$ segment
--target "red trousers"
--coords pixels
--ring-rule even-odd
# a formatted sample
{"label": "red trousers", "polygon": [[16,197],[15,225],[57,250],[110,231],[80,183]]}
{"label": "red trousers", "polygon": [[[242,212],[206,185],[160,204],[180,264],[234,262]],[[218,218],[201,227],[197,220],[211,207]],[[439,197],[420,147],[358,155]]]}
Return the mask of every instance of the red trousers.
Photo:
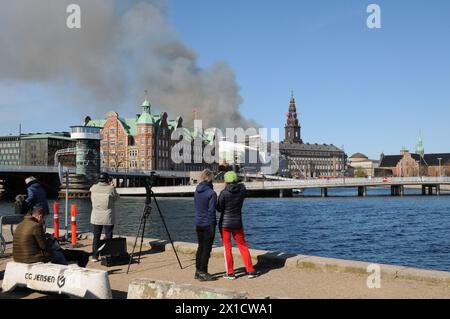
{"label": "red trousers", "polygon": [[226,272],[230,275],[234,273],[234,265],[232,251],[232,247],[231,237],[232,235],[238,247],[245,266],[247,272],[253,272],[254,270],[251,258],[247,244],[245,238],[243,229],[234,230],[230,229],[222,228],[222,237],[224,248],[224,254],[225,260]]}

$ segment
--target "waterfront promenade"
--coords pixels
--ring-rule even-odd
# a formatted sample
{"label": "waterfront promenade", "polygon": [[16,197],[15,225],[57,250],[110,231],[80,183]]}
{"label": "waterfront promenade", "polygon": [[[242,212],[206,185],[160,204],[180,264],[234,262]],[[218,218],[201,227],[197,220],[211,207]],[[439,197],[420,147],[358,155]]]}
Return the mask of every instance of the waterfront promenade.
{"label": "waterfront promenade", "polygon": [[[366,283],[369,275],[366,271],[368,263],[286,254],[279,254],[253,250],[251,252],[256,268],[263,273],[259,278],[249,279],[245,276],[242,262],[237,250],[234,253],[238,278],[233,281],[222,279],[224,268],[223,252],[220,247],[214,248],[209,271],[217,277],[216,281],[202,283],[193,279],[195,268],[195,244],[183,243],[175,243],[184,269],[180,268],[169,243],[157,240],[146,239],[141,264],[132,264],[130,274],[126,274],[127,265],[107,268],[98,263],[89,263],[88,268],[108,270],[114,299],[126,298],[129,284],[132,280],[145,278],[192,285],[199,288],[223,289],[243,294],[251,298],[411,298],[450,298],[450,273],[415,269],[406,267],[381,265],[381,289],[369,289]],[[11,293],[0,293],[0,298],[60,298],[64,296],[52,295],[21,289]],[[88,234],[80,243],[80,248],[89,251],[91,242]],[[10,257],[0,258],[0,268],[1,280],[7,262],[11,260]],[[133,238],[128,238],[129,245],[133,244]],[[11,252],[10,245],[7,253]]]}

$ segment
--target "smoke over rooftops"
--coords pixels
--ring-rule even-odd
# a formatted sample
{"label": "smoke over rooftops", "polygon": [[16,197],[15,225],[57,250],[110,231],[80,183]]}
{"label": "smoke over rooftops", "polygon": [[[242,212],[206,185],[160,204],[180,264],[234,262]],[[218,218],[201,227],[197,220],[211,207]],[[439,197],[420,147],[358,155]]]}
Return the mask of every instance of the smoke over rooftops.
{"label": "smoke over rooftops", "polygon": [[154,0],[141,1],[121,0],[76,0],[81,8],[81,29],[67,29],[66,24],[66,7],[75,1],[69,0],[17,0],[2,2],[0,15],[0,81],[39,82],[54,87],[55,98],[62,99],[60,91],[63,86],[66,99],[77,100],[79,104],[80,119],[86,114],[104,117],[107,111],[116,110],[121,106],[125,116],[133,116],[145,89],[149,89],[152,106],[168,112],[170,117],[183,116],[185,125],[192,125],[194,117],[193,109],[197,109],[199,119],[204,120],[204,127],[215,126],[221,128],[258,126],[253,122],[243,117],[239,110],[242,100],[234,72],[225,62],[218,62],[205,68],[200,68],[197,62],[197,54],[180,40],[167,19],[166,1]]}

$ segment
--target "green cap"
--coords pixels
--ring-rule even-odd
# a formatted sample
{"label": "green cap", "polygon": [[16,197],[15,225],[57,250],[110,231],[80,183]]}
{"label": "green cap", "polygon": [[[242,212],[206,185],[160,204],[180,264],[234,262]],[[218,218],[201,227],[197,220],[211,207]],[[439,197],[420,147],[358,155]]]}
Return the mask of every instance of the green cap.
{"label": "green cap", "polygon": [[234,183],[238,181],[238,177],[236,173],[233,171],[229,171],[224,175],[224,179],[225,183]]}

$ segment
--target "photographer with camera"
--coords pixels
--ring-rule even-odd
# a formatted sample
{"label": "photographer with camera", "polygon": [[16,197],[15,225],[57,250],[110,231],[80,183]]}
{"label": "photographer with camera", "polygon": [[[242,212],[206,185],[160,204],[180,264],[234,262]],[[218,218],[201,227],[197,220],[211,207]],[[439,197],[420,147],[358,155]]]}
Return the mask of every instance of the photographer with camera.
{"label": "photographer with camera", "polygon": [[90,188],[92,207],[91,219],[90,221],[93,226],[93,245],[92,260],[96,262],[99,257],[99,247],[100,239],[103,229],[105,229],[105,239],[112,239],[113,235],[113,230],[115,222],[115,202],[120,198],[116,191],[115,187],[110,184],[110,179],[108,173],[100,173],[99,182]]}
{"label": "photographer with camera", "polygon": [[196,229],[198,240],[198,247],[196,255],[196,268],[195,279],[202,281],[208,281],[213,280],[212,276],[208,273],[208,263],[215,235],[216,219],[216,210],[217,196],[213,189],[213,186],[212,182],[214,177],[213,172],[207,169],[202,172],[201,177],[202,182],[197,186],[194,197],[195,209]]}

